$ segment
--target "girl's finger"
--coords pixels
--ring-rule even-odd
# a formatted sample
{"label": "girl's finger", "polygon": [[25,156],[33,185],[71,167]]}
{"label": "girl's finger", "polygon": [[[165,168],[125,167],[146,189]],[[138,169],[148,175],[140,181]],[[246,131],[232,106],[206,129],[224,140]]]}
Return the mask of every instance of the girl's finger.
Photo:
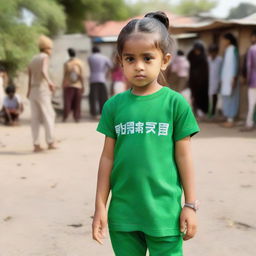
{"label": "girl's finger", "polygon": [[186,228],[186,223],[185,219],[180,219],[180,230],[181,232],[185,232]]}
{"label": "girl's finger", "polygon": [[100,233],[100,226],[98,225],[93,225],[93,239],[100,243],[101,244],[103,244],[103,241],[101,240]]}
{"label": "girl's finger", "polygon": [[188,240],[192,238],[194,236],[195,232],[194,227],[195,225],[190,224],[192,223],[188,223],[187,227],[187,231],[185,237],[184,235],[184,240]]}

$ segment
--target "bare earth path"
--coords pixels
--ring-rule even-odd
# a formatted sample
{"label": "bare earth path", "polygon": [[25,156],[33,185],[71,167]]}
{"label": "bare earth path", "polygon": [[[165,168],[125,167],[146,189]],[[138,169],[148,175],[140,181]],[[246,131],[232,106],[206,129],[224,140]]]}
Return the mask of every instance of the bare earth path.
{"label": "bare earth path", "polygon": [[[103,141],[103,136],[95,132],[97,123],[88,121],[77,124],[71,123],[57,124],[57,137],[60,142],[58,150],[39,154],[31,154],[31,147],[30,128],[26,122],[20,127],[6,127],[0,126],[0,256],[109,256],[113,255],[108,236],[103,247],[91,240],[91,217],[93,213],[97,168],[99,158]],[[195,239],[184,243],[185,256],[251,256],[256,255],[255,247],[256,239],[256,132],[245,134],[239,133],[237,128],[230,130],[225,130],[214,124],[201,124],[202,132],[193,139],[193,147],[197,176],[198,197],[201,201],[201,208],[198,213],[199,223],[199,232]]]}

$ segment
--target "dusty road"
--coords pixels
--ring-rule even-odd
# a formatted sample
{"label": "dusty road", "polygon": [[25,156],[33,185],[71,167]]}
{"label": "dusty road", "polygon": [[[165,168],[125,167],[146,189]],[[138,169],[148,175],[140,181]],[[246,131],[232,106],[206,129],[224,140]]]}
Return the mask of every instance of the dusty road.
{"label": "dusty road", "polygon": [[[103,136],[95,132],[96,122],[85,121],[78,124],[72,123],[58,123],[56,129],[59,146],[59,150],[37,154],[31,153],[31,147],[30,128],[25,120],[20,127],[0,127],[0,256],[109,256],[113,255],[108,236],[103,247],[91,240],[91,217],[93,213],[95,188],[98,162],[103,141]],[[251,256],[256,255],[255,247],[256,237],[256,132],[245,134],[238,133],[238,129],[227,130],[220,128],[214,124],[201,124],[202,132],[193,139],[193,149],[195,160],[198,197],[201,201],[201,208],[198,213],[199,225],[199,231],[195,239],[184,243],[185,256]]]}

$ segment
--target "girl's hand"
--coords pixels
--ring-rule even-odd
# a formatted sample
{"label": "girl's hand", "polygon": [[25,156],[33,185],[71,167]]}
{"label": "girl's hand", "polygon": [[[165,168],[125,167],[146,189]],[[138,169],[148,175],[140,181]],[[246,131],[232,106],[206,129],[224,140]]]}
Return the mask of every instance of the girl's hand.
{"label": "girl's hand", "polygon": [[183,207],[180,217],[180,228],[181,232],[185,232],[185,234],[183,238],[183,240],[188,240],[194,237],[196,233],[197,229],[197,225],[196,212],[192,209],[188,207]]}
{"label": "girl's hand", "polygon": [[96,208],[95,212],[92,225],[92,233],[93,239],[100,243],[101,244],[103,244],[103,240],[101,240],[105,238],[106,229],[107,225],[107,211],[105,207],[101,207],[103,208],[97,209]]}

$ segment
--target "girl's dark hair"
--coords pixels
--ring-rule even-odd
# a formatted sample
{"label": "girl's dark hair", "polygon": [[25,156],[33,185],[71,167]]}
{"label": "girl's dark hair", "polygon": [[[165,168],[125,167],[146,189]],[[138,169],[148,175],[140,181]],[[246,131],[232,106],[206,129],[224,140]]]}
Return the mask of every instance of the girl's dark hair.
{"label": "girl's dark hair", "polygon": [[238,46],[237,40],[233,34],[231,33],[227,33],[223,35],[223,39],[224,37],[227,41],[228,39],[232,45],[236,47]]}
{"label": "girl's dark hair", "polygon": [[169,20],[165,13],[160,11],[156,12],[152,12],[147,14],[141,19],[134,19],[129,22],[121,31],[118,37],[117,44],[117,50],[120,57],[122,54],[125,42],[127,41],[132,33],[140,32],[147,33],[158,33],[160,37],[155,43],[156,47],[161,49],[164,54],[169,53],[173,51],[174,42],[170,35],[168,30],[169,28]]}

